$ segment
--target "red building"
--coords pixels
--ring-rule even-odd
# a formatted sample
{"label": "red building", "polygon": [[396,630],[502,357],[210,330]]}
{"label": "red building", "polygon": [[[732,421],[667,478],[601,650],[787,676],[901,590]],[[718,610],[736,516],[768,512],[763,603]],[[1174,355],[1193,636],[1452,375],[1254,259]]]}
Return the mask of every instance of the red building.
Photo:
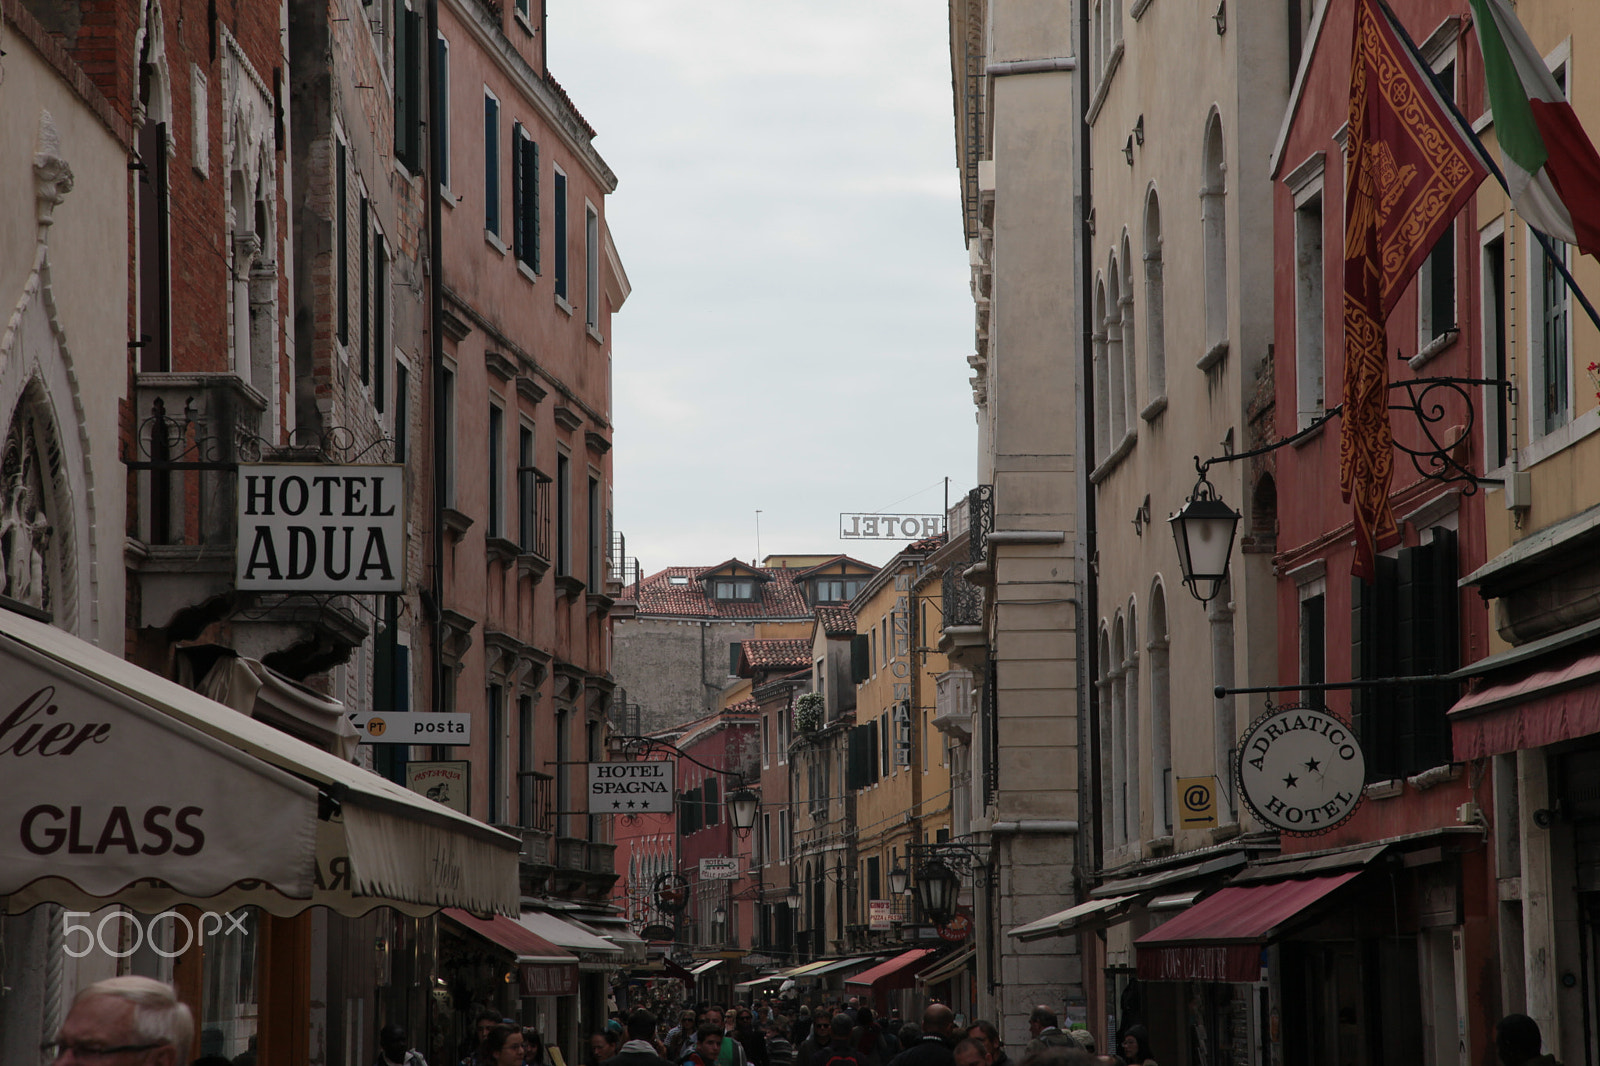
{"label": "red building", "polygon": [[[1486,651],[1490,621],[1480,599],[1456,584],[1485,561],[1483,496],[1470,481],[1425,478],[1403,450],[1428,447],[1416,412],[1391,411],[1398,449],[1391,502],[1405,539],[1379,558],[1376,581],[1354,580],[1351,508],[1339,498],[1339,419],[1320,421],[1343,397],[1344,136],[1349,104],[1353,4],[1324,4],[1317,12],[1273,162],[1276,326],[1270,404],[1278,438],[1309,430],[1303,439],[1264,458],[1275,487],[1279,681],[1285,686],[1449,674]],[[1313,836],[1283,835],[1279,859],[1256,864],[1253,877],[1298,876],[1302,891],[1327,892],[1272,949],[1270,964],[1278,1046],[1273,1062],[1452,1061],[1479,1061],[1489,1054],[1497,1001],[1494,871],[1482,817],[1490,786],[1480,766],[1454,761],[1446,717],[1459,685],[1397,682],[1366,687],[1310,688],[1273,697],[1281,705],[1297,700],[1327,708],[1357,734],[1367,763],[1364,799],[1344,824]],[[1435,248],[1387,323],[1391,381],[1482,377],[1476,213],[1469,204]],[[1473,117],[1485,109],[1480,51],[1457,6],[1435,0],[1405,0],[1392,5],[1448,93]],[[1438,438],[1453,441],[1496,394],[1438,387],[1423,396]],[[1470,438],[1451,456],[1480,476],[1485,469],[1481,438]],[[1415,387],[1390,391],[1392,405],[1403,409]]]}

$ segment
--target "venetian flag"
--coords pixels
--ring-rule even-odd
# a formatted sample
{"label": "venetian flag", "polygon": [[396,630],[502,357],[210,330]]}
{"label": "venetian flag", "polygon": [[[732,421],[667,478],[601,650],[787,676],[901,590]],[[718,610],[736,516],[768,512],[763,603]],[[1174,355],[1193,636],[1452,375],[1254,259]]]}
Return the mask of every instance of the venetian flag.
{"label": "venetian flag", "polygon": [[1485,67],[1487,89],[1508,189],[1518,213],[1530,224],[1550,236],[1578,246],[1583,252],[1600,257],[1600,159],[1563,92],[1505,0],[1470,0]]}
{"label": "venetian flag", "polygon": [[1353,51],[1347,146],[1344,285],[1345,370],[1340,445],[1340,479],[1343,498],[1353,505],[1356,549],[1351,572],[1370,581],[1375,575],[1375,555],[1401,539],[1388,499],[1394,470],[1393,436],[1389,420],[1385,322],[1410,280],[1487,172],[1399,37],[1380,0],[1357,0]]}

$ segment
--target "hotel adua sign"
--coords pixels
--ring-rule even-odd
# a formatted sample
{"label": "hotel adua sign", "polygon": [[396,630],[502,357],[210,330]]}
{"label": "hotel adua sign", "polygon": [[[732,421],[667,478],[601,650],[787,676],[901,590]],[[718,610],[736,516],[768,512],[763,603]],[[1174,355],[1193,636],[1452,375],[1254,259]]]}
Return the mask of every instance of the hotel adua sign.
{"label": "hotel adua sign", "polygon": [[1255,816],[1269,827],[1292,834],[1309,835],[1330,831],[1350,816],[1362,798],[1366,772],[1363,753],[1351,728],[1325,710],[1299,705],[1274,710],[1256,720],[1242,736],[1236,770],[1241,795]]}
{"label": "hotel adua sign", "polygon": [[405,552],[404,466],[399,464],[334,465],[314,464],[243,464],[239,467],[236,584],[240,590],[290,592],[380,593],[403,591]]}

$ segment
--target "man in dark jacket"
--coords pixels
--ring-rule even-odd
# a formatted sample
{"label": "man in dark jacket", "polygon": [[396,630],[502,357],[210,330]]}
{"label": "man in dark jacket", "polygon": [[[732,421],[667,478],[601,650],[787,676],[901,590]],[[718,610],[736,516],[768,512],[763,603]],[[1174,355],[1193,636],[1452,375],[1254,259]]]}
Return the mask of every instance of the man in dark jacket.
{"label": "man in dark jacket", "polygon": [[657,1027],[657,1018],[645,1010],[637,1010],[627,1017],[625,1025],[627,1039],[618,1052],[608,1060],[608,1066],[671,1066],[656,1051],[653,1042]]}
{"label": "man in dark jacket", "polygon": [[908,1044],[902,1052],[892,1060],[890,1066],[954,1066],[954,1057],[951,1049],[954,1014],[950,1007],[943,1004],[935,1003],[929,1005],[923,1013],[920,1039],[914,1044]]}
{"label": "man in dark jacket", "polygon": [[812,1057],[811,1066],[862,1066],[860,1059],[851,1043],[851,1036],[854,1026],[853,1018],[844,1010],[834,1013],[830,1022],[830,1042],[818,1050]]}
{"label": "man in dark jacket", "polygon": [[1521,1014],[1512,1014],[1504,1017],[1495,1026],[1496,1049],[1499,1060],[1506,1066],[1560,1066],[1552,1054],[1541,1054],[1542,1044],[1542,1034],[1537,1024],[1531,1017]]}
{"label": "man in dark jacket", "polygon": [[739,1007],[735,1016],[735,1026],[731,1035],[744,1047],[749,1062],[754,1066],[768,1066],[768,1060],[765,1036],[752,1010],[745,1007]]}
{"label": "man in dark jacket", "polygon": [[798,1046],[796,1056],[796,1066],[823,1066],[823,1062],[816,1057],[827,1048],[831,1040],[831,1020],[834,1014],[830,1006],[821,1004],[812,1009],[810,1034]]}

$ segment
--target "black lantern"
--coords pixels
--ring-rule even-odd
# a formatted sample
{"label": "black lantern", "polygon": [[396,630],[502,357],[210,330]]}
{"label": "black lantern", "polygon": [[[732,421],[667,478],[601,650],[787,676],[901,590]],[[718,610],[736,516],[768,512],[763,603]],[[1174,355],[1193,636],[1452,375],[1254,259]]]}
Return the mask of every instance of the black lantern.
{"label": "black lantern", "polygon": [[957,900],[961,885],[959,876],[944,863],[936,858],[927,861],[917,870],[916,890],[921,909],[935,925],[945,925],[957,912]]}
{"label": "black lantern", "polygon": [[909,872],[901,865],[897,863],[895,867],[888,872],[888,884],[891,895],[896,897],[904,895],[909,885]]}
{"label": "black lantern", "polygon": [[1189,499],[1181,510],[1169,518],[1178,552],[1183,581],[1195,597],[1204,603],[1216,597],[1226,579],[1232,544],[1241,516],[1221,501],[1215,489],[1204,476],[1202,468],[1202,475]]}
{"label": "black lantern", "polygon": [[759,795],[747,787],[742,787],[727,796],[726,801],[733,826],[741,835],[748,833],[754,825],[759,805]]}

